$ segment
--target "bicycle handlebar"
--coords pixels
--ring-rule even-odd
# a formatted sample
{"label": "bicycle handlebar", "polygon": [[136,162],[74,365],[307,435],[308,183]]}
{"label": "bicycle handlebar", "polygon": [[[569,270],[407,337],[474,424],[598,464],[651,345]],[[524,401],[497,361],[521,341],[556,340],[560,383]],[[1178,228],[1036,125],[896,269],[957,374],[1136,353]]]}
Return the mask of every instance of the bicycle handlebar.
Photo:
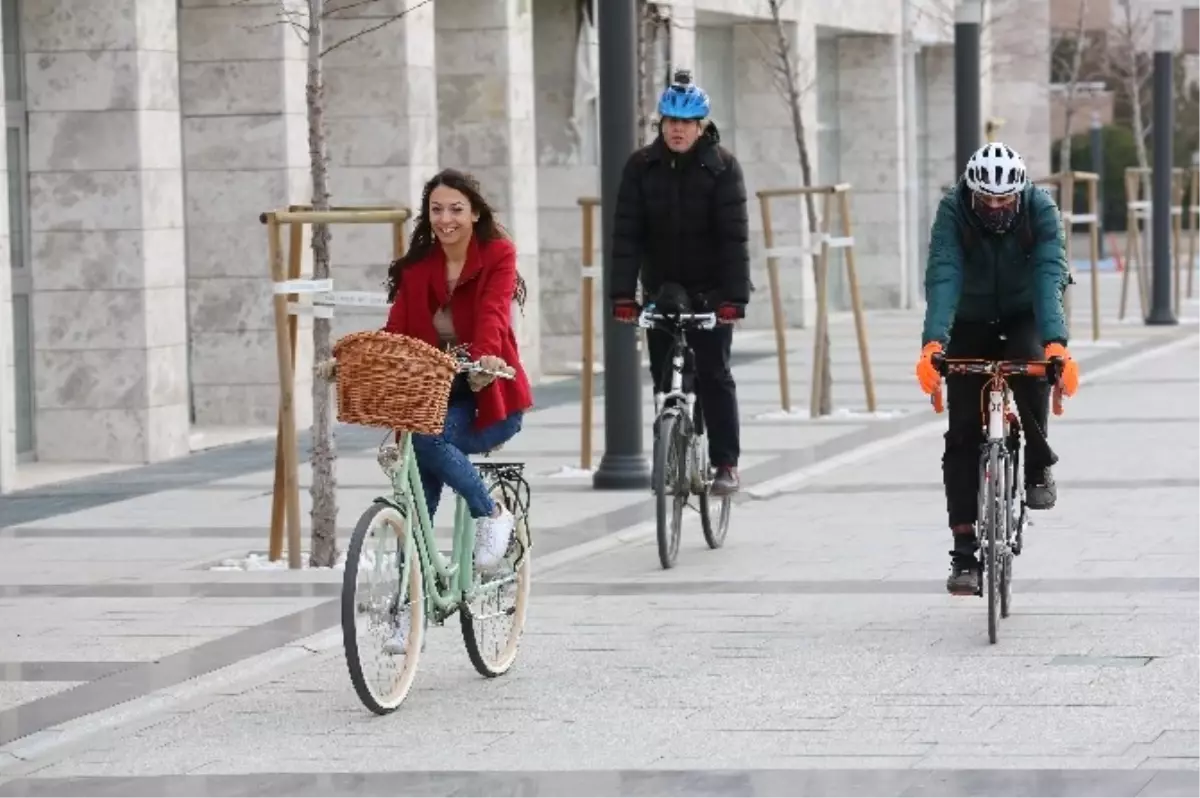
{"label": "bicycle handlebar", "polygon": [[717,324],[717,316],[714,312],[700,313],[661,313],[656,311],[654,305],[648,305],[640,314],[637,323],[639,327],[649,329],[657,327],[659,322],[671,322],[684,327],[692,326],[702,329],[714,329]]}
{"label": "bicycle handlebar", "polygon": [[[1048,360],[992,360],[972,358],[947,358],[942,354],[936,354],[930,359],[934,368],[944,377],[950,374],[964,375],[968,374],[995,377],[1023,376],[1043,379],[1053,384],[1052,395],[1052,408],[1054,415],[1059,416],[1063,413],[1061,386],[1058,381],[1061,373],[1061,361],[1056,358]],[[942,413],[944,409],[944,400],[940,386],[930,397],[935,413]]]}
{"label": "bicycle handlebar", "polygon": [[493,376],[498,378],[511,379],[515,379],[515,369],[507,366],[507,370],[490,370],[482,366],[479,361],[458,360],[458,373],[479,374],[484,374]]}

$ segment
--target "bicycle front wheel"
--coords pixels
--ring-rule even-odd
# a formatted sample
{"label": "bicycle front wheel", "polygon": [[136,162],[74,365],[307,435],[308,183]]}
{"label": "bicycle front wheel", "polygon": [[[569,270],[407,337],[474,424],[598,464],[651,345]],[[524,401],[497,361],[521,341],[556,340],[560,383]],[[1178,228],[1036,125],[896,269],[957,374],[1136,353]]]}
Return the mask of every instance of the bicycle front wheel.
{"label": "bicycle front wheel", "polygon": [[988,605],[988,633],[990,644],[996,644],[998,637],[999,609],[999,575],[998,564],[1002,559],[998,550],[999,543],[1001,539],[1000,531],[1003,520],[1000,516],[1000,509],[1003,505],[1001,463],[998,445],[989,450],[986,472],[986,479],[981,488],[984,494],[982,505],[984,513],[980,520],[986,519],[986,529],[983,537],[985,548],[985,574]]}
{"label": "bicycle front wheel", "polygon": [[680,427],[680,417],[673,412],[660,417],[654,448],[653,486],[656,498],[656,518],[658,553],[662,569],[671,569],[677,557],[681,535],[683,513],[688,493],[685,485],[686,469],[686,439]]}
{"label": "bicycle front wheel", "polygon": [[406,538],[410,531],[407,519],[388,502],[376,501],[361,517],[353,533],[347,553],[341,599],[341,620],[346,661],[352,684],[362,703],[375,714],[384,715],[396,710],[406,697],[414,680],[424,640],[426,621],[420,560],[413,546],[407,585],[401,584]]}

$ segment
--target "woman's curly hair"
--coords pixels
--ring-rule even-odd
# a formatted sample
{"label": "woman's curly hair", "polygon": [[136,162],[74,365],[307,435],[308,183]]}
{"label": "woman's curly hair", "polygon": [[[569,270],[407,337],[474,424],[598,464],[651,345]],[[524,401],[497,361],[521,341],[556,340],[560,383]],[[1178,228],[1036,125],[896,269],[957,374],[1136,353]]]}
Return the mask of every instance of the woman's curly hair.
{"label": "woman's curly hair", "polygon": [[[404,255],[390,264],[386,283],[388,302],[394,302],[400,285],[403,270],[426,257],[437,244],[429,217],[429,204],[432,191],[439,186],[445,186],[461,193],[468,199],[472,210],[479,217],[473,226],[473,236],[481,242],[510,237],[505,229],[496,221],[493,209],[483,196],[478,182],[472,175],[453,169],[443,169],[424,185],[420,212],[416,219],[407,250]],[[526,283],[518,272],[516,289],[513,297],[523,312],[527,294]]]}

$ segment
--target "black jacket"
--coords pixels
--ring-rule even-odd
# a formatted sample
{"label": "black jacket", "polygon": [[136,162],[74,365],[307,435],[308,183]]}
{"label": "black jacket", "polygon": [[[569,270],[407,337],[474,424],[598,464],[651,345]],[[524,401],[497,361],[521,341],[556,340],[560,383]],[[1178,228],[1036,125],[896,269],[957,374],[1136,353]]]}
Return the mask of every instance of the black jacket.
{"label": "black jacket", "polygon": [[677,154],[667,148],[661,137],[633,154],[624,168],[618,195],[612,244],[613,272],[609,293],[612,299],[634,299],[639,275],[646,295],[653,296],[664,283],[679,283],[693,296],[703,296],[714,305],[723,302],[746,305],[750,294],[747,196],[741,167],[734,156],[719,145],[718,129],[710,124],[690,152]]}

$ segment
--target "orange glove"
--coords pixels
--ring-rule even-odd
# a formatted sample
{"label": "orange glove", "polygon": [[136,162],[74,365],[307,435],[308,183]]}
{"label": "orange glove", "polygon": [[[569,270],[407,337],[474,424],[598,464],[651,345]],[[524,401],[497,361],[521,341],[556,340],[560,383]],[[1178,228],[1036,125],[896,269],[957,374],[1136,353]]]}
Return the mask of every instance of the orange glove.
{"label": "orange glove", "polygon": [[1058,358],[1062,361],[1061,372],[1059,376],[1059,381],[1063,394],[1069,397],[1074,395],[1078,389],[1080,376],[1078,364],[1072,358],[1069,352],[1062,344],[1052,343],[1045,346],[1045,356],[1047,360]]}
{"label": "orange glove", "polygon": [[923,392],[927,395],[932,395],[937,391],[941,381],[941,375],[932,363],[933,356],[943,351],[941,344],[935,341],[926,344],[923,348],[916,367],[916,376]]}

